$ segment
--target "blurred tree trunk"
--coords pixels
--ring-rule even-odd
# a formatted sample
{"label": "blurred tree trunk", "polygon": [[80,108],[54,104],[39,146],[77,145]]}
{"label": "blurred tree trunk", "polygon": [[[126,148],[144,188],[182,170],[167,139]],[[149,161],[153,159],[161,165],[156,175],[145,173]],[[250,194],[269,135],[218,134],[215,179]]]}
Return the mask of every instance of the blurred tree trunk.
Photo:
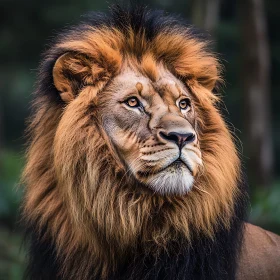
{"label": "blurred tree trunk", "polygon": [[2,166],[3,162],[2,164],[3,148],[3,143],[4,137],[3,135],[4,131],[2,117],[2,113],[3,113],[2,109],[2,105],[3,103],[1,101],[1,96],[0,98],[0,175],[1,177],[2,170]]}
{"label": "blurred tree trunk", "polygon": [[3,105],[1,104],[3,104],[0,96],[0,161],[1,159],[1,154],[2,156],[1,152],[2,154],[3,144],[4,137],[3,135],[4,131],[2,119],[2,112],[3,114],[2,107]]}
{"label": "blurred tree trunk", "polygon": [[245,144],[247,149],[249,160],[248,164],[249,178],[251,182],[258,186],[268,186],[271,184],[273,175],[273,148],[272,139],[271,116],[270,91],[270,58],[266,19],[263,0],[239,0],[239,12],[241,25],[242,43],[242,71],[245,113],[245,125],[246,139]]}
{"label": "blurred tree trunk", "polygon": [[215,36],[216,28],[219,20],[220,0],[192,0],[192,20],[193,24],[205,30],[211,34],[211,35]]}

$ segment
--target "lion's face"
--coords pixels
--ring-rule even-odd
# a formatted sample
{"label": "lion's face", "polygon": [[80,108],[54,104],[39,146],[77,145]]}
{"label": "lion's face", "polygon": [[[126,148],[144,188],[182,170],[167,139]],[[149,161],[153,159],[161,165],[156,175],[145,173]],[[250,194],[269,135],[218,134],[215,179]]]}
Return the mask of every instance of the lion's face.
{"label": "lion's face", "polygon": [[156,192],[163,194],[184,194],[191,189],[199,168],[202,164],[201,155],[196,127],[195,111],[190,94],[183,83],[162,67],[158,79],[154,81],[130,69],[123,72],[116,77],[100,98],[99,104],[102,124],[117,153],[127,168],[127,172],[131,172],[138,181],[146,185]]}

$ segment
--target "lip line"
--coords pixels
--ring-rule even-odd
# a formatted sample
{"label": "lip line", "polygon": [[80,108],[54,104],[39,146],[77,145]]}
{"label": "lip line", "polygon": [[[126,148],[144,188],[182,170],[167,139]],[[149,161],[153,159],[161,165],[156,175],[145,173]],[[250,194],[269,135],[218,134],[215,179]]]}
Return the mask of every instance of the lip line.
{"label": "lip line", "polygon": [[193,172],[189,165],[182,160],[180,156],[168,166],[166,167],[168,167],[173,164],[177,161],[179,161],[185,165],[190,172],[192,176],[193,174]]}
{"label": "lip line", "polygon": [[158,173],[163,171],[169,167],[177,161],[179,160],[181,163],[185,165],[193,177],[193,172],[189,165],[184,162],[181,158],[180,155],[178,158],[165,167],[161,169],[156,173]]}
{"label": "lip line", "polygon": [[181,163],[185,165],[193,177],[193,171],[188,164],[187,164],[182,160],[180,156],[175,160],[173,161],[165,167],[162,168],[157,171],[156,173],[152,172],[142,172],[138,171],[137,173],[141,175],[142,176],[150,175],[159,173],[163,171],[169,167],[177,161],[179,160]]}

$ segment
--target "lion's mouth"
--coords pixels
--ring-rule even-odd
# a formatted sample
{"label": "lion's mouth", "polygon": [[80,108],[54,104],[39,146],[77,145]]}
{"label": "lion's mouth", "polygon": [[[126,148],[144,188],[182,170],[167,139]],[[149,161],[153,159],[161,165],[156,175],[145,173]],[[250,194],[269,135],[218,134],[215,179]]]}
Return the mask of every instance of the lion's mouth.
{"label": "lion's mouth", "polygon": [[189,164],[185,162],[179,157],[178,158],[166,166],[162,168],[161,168],[155,172],[156,171],[148,171],[150,170],[144,171],[138,171],[137,173],[140,177],[147,176],[156,175],[154,174],[160,173],[164,171],[166,171],[170,168],[177,169],[177,170],[183,168],[181,167],[186,167],[192,176],[193,176],[193,171]]}
{"label": "lion's mouth", "polygon": [[179,156],[178,158],[165,168],[164,169],[164,170],[170,167],[181,168],[183,166],[187,167],[187,168],[191,174],[192,175],[193,175],[193,171],[191,167],[190,167],[188,163],[184,162]]}

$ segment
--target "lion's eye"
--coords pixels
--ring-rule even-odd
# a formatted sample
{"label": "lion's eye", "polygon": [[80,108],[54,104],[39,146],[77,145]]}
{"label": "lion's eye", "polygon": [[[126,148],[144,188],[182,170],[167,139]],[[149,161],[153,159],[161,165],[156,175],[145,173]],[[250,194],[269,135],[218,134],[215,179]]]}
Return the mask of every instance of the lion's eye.
{"label": "lion's eye", "polygon": [[135,97],[132,97],[126,100],[126,104],[130,107],[139,107],[140,105],[140,104],[139,100]]}
{"label": "lion's eye", "polygon": [[184,99],[180,101],[179,104],[180,109],[184,110],[188,109],[189,106],[190,108],[190,103],[189,99]]}

